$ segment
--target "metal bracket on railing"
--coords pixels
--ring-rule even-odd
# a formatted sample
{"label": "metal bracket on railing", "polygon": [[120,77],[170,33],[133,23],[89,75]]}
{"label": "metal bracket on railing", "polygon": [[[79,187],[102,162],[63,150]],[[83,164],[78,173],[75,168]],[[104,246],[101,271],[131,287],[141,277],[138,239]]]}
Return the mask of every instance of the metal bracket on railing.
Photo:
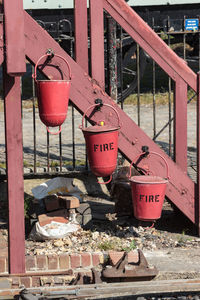
{"label": "metal bracket on railing", "polygon": [[50,56],[52,57],[50,58],[53,58],[55,54],[54,55],[54,50],[50,48],[48,50],[47,48],[46,54]]}
{"label": "metal bracket on railing", "polygon": [[103,105],[103,103],[102,99],[98,99],[100,98],[96,99],[95,100],[95,104],[99,104],[99,106],[96,106],[96,110],[100,111],[100,110]]}
{"label": "metal bracket on railing", "polygon": [[145,157],[149,155],[149,147],[147,146],[142,146],[143,157],[144,156]]}

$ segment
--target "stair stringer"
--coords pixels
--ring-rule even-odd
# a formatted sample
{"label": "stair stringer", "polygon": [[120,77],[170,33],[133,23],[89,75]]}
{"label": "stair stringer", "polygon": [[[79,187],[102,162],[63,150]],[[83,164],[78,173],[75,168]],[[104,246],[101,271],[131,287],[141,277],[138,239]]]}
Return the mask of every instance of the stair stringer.
{"label": "stair stringer", "polygon": [[[120,109],[116,103],[99,87],[97,82],[88,75],[59,45],[46,31],[42,28],[24,11],[25,33],[25,52],[28,59],[34,64],[35,64],[40,57],[46,53],[47,49],[51,48],[55,53],[60,55],[68,61],[72,72],[72,76],[70,98],[78,110],[83,114],[89,106],[94,104],[95,99],[100,98],[106,103],[112,105],[117,111],[120,117],[121,123],[121,127],[119,137],[119,149],[124,156],[131,162],[141,151],[141,147],[144,145],[148,145],[150,150],[158,153],[164,157],[168,163],[170,179],[167,187],[166,196],[195,224],[195,183],[158,147],[136,124],[124,111]],[[148,163],[150,171],[158,175],[163,176],[166,174],[165,165],[162,160],[156,158],[156,156],[150,156],[148,159]],[[116,124],[116,115],[107,108],[105,110],[96,114],[91,117],[91,120],[98,120],[103,118],[109,122],[109,123]],[[60,78],[60,74],[56,69],[47,66],[43,71],[44,74],[51,79],[56,79]],[[55,57],[54,62],[63,70],[67,69],[64,62]],[[63,72],[64,78],[67,78],[67,70]]]}

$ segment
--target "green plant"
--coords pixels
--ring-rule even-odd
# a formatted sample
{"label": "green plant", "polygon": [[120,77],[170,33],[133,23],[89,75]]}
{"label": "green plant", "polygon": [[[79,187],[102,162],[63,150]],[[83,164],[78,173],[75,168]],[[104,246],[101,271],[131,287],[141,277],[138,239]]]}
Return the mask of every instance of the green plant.
{"label": "green plant", "polygon": [[28,163],[25,159],[23,162],[24,167],[28,168],[29,166],[30,168],[30,163]]}
{"label": "green plant", "polygon": [[6,162],[0,162],[0,168],[2,168],[6,169]]}
{"label": "green plant", "polygon": [[121,249],[124,251],[129,252],[135,249],[136,249],[136,247],[135,240],[132,240],[129,246]]}
{"label": "green plant", "polygon": [[51,167],[55,167],[59,166],[59,162],[57,161],[51,161],[50,166]]}
{"label": "green plant", "polygon": [[115,250],[115,246],[116,246],[114,242],[112,241],[105,241],[103,242],[99,244],[98,243],[98,248],[103,251],[114,250]]}
{"label": "green plant", "polygon": [[33,197],[31,195],[25,194],[24,197],[24,212],[25,218],[28,218],[28,213],[31,203],[31,201]]}

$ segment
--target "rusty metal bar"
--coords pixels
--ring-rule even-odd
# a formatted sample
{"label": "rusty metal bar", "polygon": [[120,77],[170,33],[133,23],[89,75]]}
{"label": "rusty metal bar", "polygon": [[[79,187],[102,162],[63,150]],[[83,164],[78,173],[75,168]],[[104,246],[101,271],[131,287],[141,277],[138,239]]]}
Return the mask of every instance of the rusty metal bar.
{"label": "rusty metal bar", "polygon": [[[36,148],[37,150],[36,145],[36,118],[35,120],[36,114],[35,104],[36,102],[36,98],[35,81],[33,77],[32,78],[32,85],[33,101],[33,142],[34,152],[33,156],[34,154],[33,168],[33,172],[35,173],[37,172],[36,165],[37,164],[36,157]],[[32,75],[34,72],[34,68],[32,65]]]}
{"label": "rusty metal bar", "polygon": [[23,173],[23,165],[22,132],[21,109],[21,100],[20,77],[12,77],[7,74],[4,65],[4,72],[3,76],[4,84],[5,112],[5,124],[6,146],[7,170],[8,203],[9,207],[9,273],[25,273],[25,237],[24,214],[24,196]]}
{"label": "rusty metal bar", "polygon": [[119,81],[120,87],[120,96],[118,98],[119,103],[120,101],[121,109],[123,109],[123,31],[121,26],[120,25],[120,30],[119,47],[120,50],[119,55],[119,74],[118,78],[120,78],[120,83]]}
{"label": "rusty metal bar", "polygon": [[[200,279],[178,279],[176,280],[167,280],[143,281],[112,283],[107,284],[103,283],[99,284],[90,284],[70,286],[61,287],[57,287],[49,286],[51,287],[30,288],[26,289],[27,294],[23,294],[28,296],[33,299],[33,297],[37,299],[37,297],[62,297],[72,299],[85,299],[83,298],[92,299],[97,299],[103,296],[105,300],[110,298],[115,299],[124,297],[132,299],[136,294],[137,297],[152,298],[159,298],[161,294],[165,298],[177,298],[178,296],[181,298],[195,298],[195,294],[197,297],[200,290]],[[13,296],[21,292],[21,290],[13,289],[8,290],[5,289],[3,294],[3,290],[0,290],[0,296],[7,295]]]}
{"label": "rusty metal bar", "polygon": [[47,130],[46,134],[47,140],[47,172],[51,171],[50,170],[50,145],[49,141],[50,141],[49,137],[49,133]]}
{"label": "rusty metal bar", "polygon": [[62,132],[60,132],[59,135],[59,154],[60,158],[59,156],[60,162],[59,160],[60,168],[60,172],[62,172]]}
{"label": "rusty metal bar", "polygon": [[141,123],[140,116],[140,48],[138,44],[137,43],[136,53],[137,69],[137,117],[138,125],[139,127]]}
{"label": "rusty metal bar", "polygon": [[116,23],[111,16],[107,15],[106,17],[107,23],[107,66],[108,81],[107,79],[108,87],[108,94],[115,100],[117,100],[117,47],[116,42],[117,44],[116,35]]}
{"label": "rusty metal bar", "polygon": [[[8,0],[4,0],[4,4],[5,26],[5,33],[6,53],[7,73],[13,76],[19,76],[26,72],[25,55],[25,51],[24,28],[23,5],[23,0],[14,0],[16,1]],[[17,34],[15,33],[17,28]]]}
{"label": "rusty metal bar", "polygon": [[103,9],[102,0],[90,0],[90,26],[91,48],[91,72],[92,78],[96,80],[97,83],[104,91],[105,87],[104,62],[104,26]]}
{"label": "rusty metal bar", "polygon": [[183,79],[179,77],[176,81],[175,86],[175,91],[174,112],[174,158],[175,162],[179,165],[184,172],[187,173],[187,85],[185,81],[183,81]]}

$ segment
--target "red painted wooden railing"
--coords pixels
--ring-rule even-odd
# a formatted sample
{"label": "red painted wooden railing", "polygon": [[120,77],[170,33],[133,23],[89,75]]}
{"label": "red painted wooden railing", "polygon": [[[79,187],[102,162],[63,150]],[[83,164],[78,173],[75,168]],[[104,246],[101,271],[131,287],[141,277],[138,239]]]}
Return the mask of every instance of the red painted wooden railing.
{"label": "red painted wooden railing", "polygon": [[[68,60],[72,71],[72,82],[70,99],[83,114],[96,98],[101,98],[103,102],[111,105],[118,111],[122,124],[119,139],[119,149],[130,162],[141,150],[141,146],[148,145],[152,151],[160,153],[167,161],[169,167],[170,179],[167,190],[167,197],[194,223],[199,227],[199,166],[198,170],[198,177],[197,192],[194,182],[186,175],[187,159],[187,84],[199,93],[199,83],[197,86],[197,76],[154,32],[123,0],[90,0],[91,56],[91,78],[88,74],[88,54],[87,13],[86,0],[74,0],[76,10],[75,15],[76,37],[76,62],[66,54],[62,48],[25,12],[22,13],[21,0],[15,0],[20,5],[13,11],[13,0],[4,0],[5,6],[6,33],[7,44],[11,57],[19,55],[20,62],[16,70],[11,59],[6,61],[13,78],[6,74],[4,79],[6,93],[5,97],[6,109],[6,134],[9,209],[10,216],[9,221],[9,257],[11,273],[21,273],[25,272],[24,261],[24,228],[22,160],[22,144],[20,104],[20,90],[19,79],[16,75],[24,72],[23,52],[23,38],[25,38],[25,53],[27,57],[33,64],[50,48]],[[124,29],[169,75],[175,82],[175,163],[131,120],[104,91],[105,82],[104,75],[104,43],[103,20],[103,8],[107,11]],[[15,38],[15,31],[9,30],[10,16],[12,11],[14,23],[19,15],[24,17],[24,36],[20,32],[19,45]],[[151,156],[147,161],[150,171],[164,176],[165,168],[164,164],[160,161]],[[105,112],[93,115],[93,120],[102,115],[111,123],[115,123],[115,116],[108,113],[105,108]],[[47,67],[42,72],[56,79],[59,75],[55,69]],[[62,63],[54,58],[54,62],[62,68]],[[17,46],[21,51],[13,52]],[[1,62],[4,54],[0,53]],[[198,149],[198,167],[199,163],[199,147]],[[0,24],[0,30],[3,30],[2,24]],[[199,129],[198,131],[198,143],[199,141]],[[198,119],[198,130],[199,128],[199,117]],[[15,42],[15,47],[11,44]]]}

